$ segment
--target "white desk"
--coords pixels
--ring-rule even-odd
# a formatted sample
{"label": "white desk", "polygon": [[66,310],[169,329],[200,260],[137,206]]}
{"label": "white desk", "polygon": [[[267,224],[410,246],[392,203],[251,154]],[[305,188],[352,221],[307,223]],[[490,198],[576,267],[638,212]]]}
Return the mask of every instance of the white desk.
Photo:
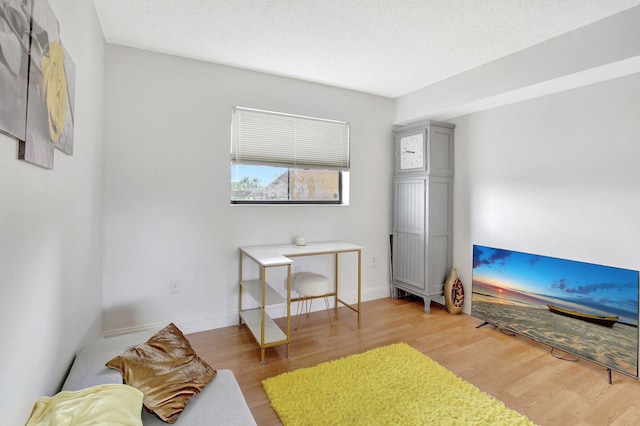
{"label": "white desk", "polygon": [[[291,266],[294,262],[291,258],[303,256],[330,255],[335,255],[335,292],[329,295],[335,297],[335,309],[341,303],[357,313],[357,319],[359,324],[361,319],[361,246],[339,241],[330,242],[313,242],[301,247],[294,244],[278,245],[250,246],[240,248],[239,285],[239,299],[240,323],[245,322],[260,345],[261,349],[261,363],[264,363],[265,348],[282,344],[287,344],[287,356],[289,356],[290,332],[290,302],[301,300],[300,298],[291,299]],[[356,252],[358,257],[357,272],[357,308],[339,299],[339,254],[349,252]],[[287,298],[282,297],[266,283],[266,268],[287,266]],[[287,303],[287,323],[286,332],[279,328],[264,311],[266,306],[279,303]],[[243,281],[243,256],[249,257],[260,266],[260,279]],[[243,290],[248,292],[260,305],[259,309],[242,310],[242,298]]]}

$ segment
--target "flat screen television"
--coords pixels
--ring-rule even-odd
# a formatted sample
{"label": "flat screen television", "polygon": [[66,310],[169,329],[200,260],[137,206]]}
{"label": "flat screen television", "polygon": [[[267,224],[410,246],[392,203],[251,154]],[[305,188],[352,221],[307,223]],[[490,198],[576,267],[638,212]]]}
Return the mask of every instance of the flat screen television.
{"label": "flat screen television", "polygon": [[638,307],[639,275],[638,271],[489,247],[473,245],[472,301],[471,315],[485,322],[530,338],[562,351],[599,364],[609,369],[638,378]]}

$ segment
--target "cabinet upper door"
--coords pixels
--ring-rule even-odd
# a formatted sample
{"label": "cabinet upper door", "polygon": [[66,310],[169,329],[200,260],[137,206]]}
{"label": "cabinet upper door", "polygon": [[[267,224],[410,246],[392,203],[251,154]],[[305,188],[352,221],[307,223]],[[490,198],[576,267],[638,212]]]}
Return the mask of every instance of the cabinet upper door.
{"label": "cabinet upper door", "polygon": [[452,177],[454,174],[454,139],[453,128],[449,127],[430,125],[429,129],[428,152],[428,171],[430,175],[439,176],[447,176]]}
{"label": "cabinet upper door", "polygon": [[398,174],[413,172],[423,172],[427,170],[427,134],[425,129],[419,129],[416,131],[406,132],[396,135],[395,142],[395,172]]}
{"label": "cabinet upper door", "polygon": [[454,176],[453,125],[447,123],[433,122],[427,122],[419,125],[396,131],[394,148],[395,154],[395,175],[401,175],[415,173],[424,173],[436,176]]}

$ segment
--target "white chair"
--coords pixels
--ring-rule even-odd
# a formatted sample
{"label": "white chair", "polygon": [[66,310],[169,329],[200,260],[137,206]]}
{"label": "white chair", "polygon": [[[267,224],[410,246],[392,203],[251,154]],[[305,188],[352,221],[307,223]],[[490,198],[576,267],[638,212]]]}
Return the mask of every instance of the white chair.
{"label": "white chair", "polygon": [[300,296],[300,300],[298,303],[297,315],[298,315],[295,328],[297,330],[301,315],[306,307],[307,317],[311,310],[311,306],[313,298],[323,297],[324,299],[331,326],[333,326],[330,311],[328,299],[328,295],[334,292],[333,286],[331,280],[327,277],[321,274],[306,272],[294,273],[292,277],[293,284],[293,288]]}

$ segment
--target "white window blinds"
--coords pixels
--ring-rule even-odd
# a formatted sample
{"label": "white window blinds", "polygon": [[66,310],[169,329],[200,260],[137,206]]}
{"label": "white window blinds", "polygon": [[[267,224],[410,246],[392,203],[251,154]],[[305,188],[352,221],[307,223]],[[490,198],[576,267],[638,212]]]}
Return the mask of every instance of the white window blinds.
{"label": "white window blinds", "polygon": [[349,153],[350,128],[349,123],[239,107],[234,107],[233,112],[232,128],[231,161],[237,163],[270,165],[297,168],[317,168],[341,170],[348,170],[350,164]]}

